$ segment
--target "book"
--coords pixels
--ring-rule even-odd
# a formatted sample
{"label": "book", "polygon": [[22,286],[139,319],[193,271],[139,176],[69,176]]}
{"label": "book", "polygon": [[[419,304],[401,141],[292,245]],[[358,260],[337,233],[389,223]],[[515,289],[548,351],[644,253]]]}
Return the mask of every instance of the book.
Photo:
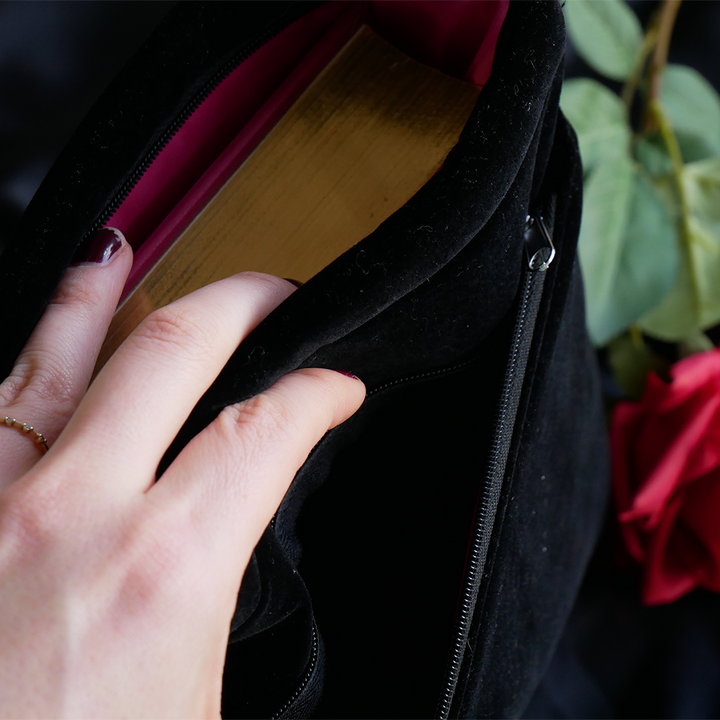
{"label": "book", "polygon": [[304,282],[370,233],[411,198],[438,170],[458,139],[480,92],[473,86],[414,61],[363,26],[297,100],[236,172],[170,247],[117,310],[102,349],[96,372],[148,313],[204,285],[242,271],[259,271]]}

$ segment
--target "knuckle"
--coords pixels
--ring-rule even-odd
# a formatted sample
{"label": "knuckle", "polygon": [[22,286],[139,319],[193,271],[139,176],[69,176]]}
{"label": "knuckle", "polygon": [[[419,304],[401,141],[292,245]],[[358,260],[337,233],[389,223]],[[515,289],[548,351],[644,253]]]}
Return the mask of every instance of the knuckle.
{"label": "knuckle", "polygon": [[226,407],[222,412],[219,417],[225,429],[233,434],[241,433],[252,438],[266,438],[285,435],[291,420],[288,412],[281,402],[269,395],[263,393],[238,404]]}
{"label": "knuckle", "polygon": [[15,403],[23,388],[27,386],[28,379],[16,366],[11,375],[6,378],[0,386],[0,404],[4,406],[8,407]]}
{"label": "knuckle", "polygon": [[88,308],[93,308],[102,302],[103,298],[103,294],[101,288],[91,283],[87,282],[87,278],[74,275],[66,276],[66,277],[58,290],[50,301],[50,305],[55,306],[62,306],[71,305]]}
{"label": "knuckle", "polygon": [[63,420],[68,420],[74,410],[78,389],[74,386],[70,369],[63,359],[61,350],[57,348],[38,349],[25,353],[15,368],[3,387],[3,398],[17,400],[22,393],[23,400],[36,400],[42,403],[52,403],[54,412]]}
{"label": "knuckle", "polygon": [[63,529],[62,511],[53,492],[48,492],[35,487],[28,491],[10,494],[2,499],[0,507],[0,521],[2,525],[3,542],[10,542],[23,551],[40,552],[55,547],[64,535]]}
{"label": "knuckle", "polygon": [[207,353],[207,329],[205,323],[206,318],[188,308],[180,310],[171,305],[159,309],[150,314],[141,324],[134,333],[135,342],[145,349],[155,350],[165,347],[172,352],[182,349],[193,354],[199,354],[204,357]]}

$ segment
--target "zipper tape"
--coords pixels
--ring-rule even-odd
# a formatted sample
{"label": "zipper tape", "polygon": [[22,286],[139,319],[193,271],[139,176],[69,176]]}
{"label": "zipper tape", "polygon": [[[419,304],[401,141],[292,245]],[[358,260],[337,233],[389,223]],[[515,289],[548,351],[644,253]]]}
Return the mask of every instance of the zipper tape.
{"label": "zipper tape", "polygon": [[437,716],[443,720],[450,716],[464,662],[472,622],[482,580],[505,474],[530,349],[533,339],[536,320],[547,270],[555,255],[553,243],[542,216],[527,216],[524,238],[528,263],[521,292],[521,299],[510,348],[509,360],[499,403],[496,426],[490,453],[488,467],[475,521],[461,594],[456,628],[443,690],[438,705]]}

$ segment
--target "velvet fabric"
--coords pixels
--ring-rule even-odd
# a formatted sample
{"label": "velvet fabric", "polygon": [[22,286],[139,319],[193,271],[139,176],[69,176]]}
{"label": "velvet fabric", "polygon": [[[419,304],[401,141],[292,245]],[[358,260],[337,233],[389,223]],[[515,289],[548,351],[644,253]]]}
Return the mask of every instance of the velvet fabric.
{"label": "velvet fabric", "polygon": [[591,563],[571,616],[541,683],[524,714],[525,718],[718,718],[720,712],[720,595],[700,588],[670,604],[649,607],[642,604],[639,578],[636,569],[619,569],[616,557],[617,521],[608,517],[604,536]]}
{"label": "velvet fabric", "polygon": [[[362,410],[320,442],[298,474],[259,545],[244,580],[230,637],[223,691],[223,714],[228,717],[430,717],[443,690],[477,501],[487,481],[498,408],[520,304],[518,290],[528,266],[522,238],[527,214],[545,213],[558,254],[546,275],[523,382],[487,558],[451,709],[451,717],[519,716],[531,698],[558,640],[597,535],[607,488],[607,456],[594,357],[585,334],[581,283],[575,252],[580,213],[581,174],[575,136],[558,111],[564,30],[558,3],[518,2],[510,6],[499,35],[491,74],[459,141],[434,179],[374,232],[301,287],[246,339],[194,410],[165,457],[162,468],[228,404],[254,395],[294,368],[316,366],[353,371],[370,390]],[[5,338],[0,359],[7,372],[82,237],[152,145],[202,85],[252,39],[315,9],[297,4],[180,4],[168,17],[87,118],[34,199],[11,247],[0,260],[0,310]],[[225,12],[242,13],[242,21],[229,29]]]}

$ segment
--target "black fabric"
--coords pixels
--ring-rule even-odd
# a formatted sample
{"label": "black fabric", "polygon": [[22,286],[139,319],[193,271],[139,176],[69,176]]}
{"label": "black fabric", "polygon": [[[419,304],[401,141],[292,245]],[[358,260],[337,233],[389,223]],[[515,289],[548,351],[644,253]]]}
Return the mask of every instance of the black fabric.
{"label": "black fabric", "polygon": [[[527,213],[546,213],[558,254],[547,273],[526,373],[487,564],[452,714],[462,717],[519,715],[534,692],[561,632],[594,543],[603,511],[607,476],[605,440],[594,359],[585,334],[582,293],[575,252],[580,210],[581,174],[574,135],[558,112],[564,33],[561,10],[553,1],[512,3],[499,40],[492,74],[458,143],[437,175],[410,201],[369,236],[305,284],[251,333],[197,406],[167,454],[161,469],[228,404],[254,395],[297,366],[317,366],[354,371],[371,391],[358,415],[322,439],[296,478],[259,545],[240,592],[225,672],[223,710],[225,716],[426,717],[433,715],[444,680],[477,500],[485,485],[487,460],[519,302],[518,289],[528,265],[522,241]],[[0,266],[0,321],[8,330],[0,361],[9,368],[78,242],[153,143],[222,64],[257,35],[288,21],[305,6],[182,3],[173,11],[90,114],[36,196]],[[33,285],[33,295],[17,309],[6,310]]]}
{"label": "black fabric", "polygon": [[45,308],[59,279],[85,234],[91,229],[110,199],[133,174],[141,159],[189,103],[197,91],[222,68],[229,58],[250,48],[254,37],[286,24],[310,5],[280,1],[271,3],[259,2],[179,3],[153,32],[87,114],[40,186],[3,254],[0,270],[0,325],[4,333],[0,375],[7,376],[16,357]]}
{"label": "black fabric", "polygon": [[[243,580],[243,590],[233,622],[226,662],[222,712],[224,717],[263,717],[274,715],[282,705],[291,700],[294,691],[301,686],[309,670],[316,670],[320,661],[318,641],[310,599],[302,579],[287,561],[272,528],[268,528],[253,557],[250,567]],[[322,688],[320,673],[315,672],[314,681],[318,690]],[[247,604],[241,599],[251,597],[252,612],[248,613]],[[316,697],[306,704],[316,705]]]}
{"label": "black fabric", "polygon": [[720,596],[699,589],[670,605],[645,607],[640,602],[640,576],[635,568],[620,569],[615,557],[618,539],[615,524],[608,516],[603,540],[597,549],[565,630],[550,664],[523,717],[530,718],[718,718],[720,714]]}

